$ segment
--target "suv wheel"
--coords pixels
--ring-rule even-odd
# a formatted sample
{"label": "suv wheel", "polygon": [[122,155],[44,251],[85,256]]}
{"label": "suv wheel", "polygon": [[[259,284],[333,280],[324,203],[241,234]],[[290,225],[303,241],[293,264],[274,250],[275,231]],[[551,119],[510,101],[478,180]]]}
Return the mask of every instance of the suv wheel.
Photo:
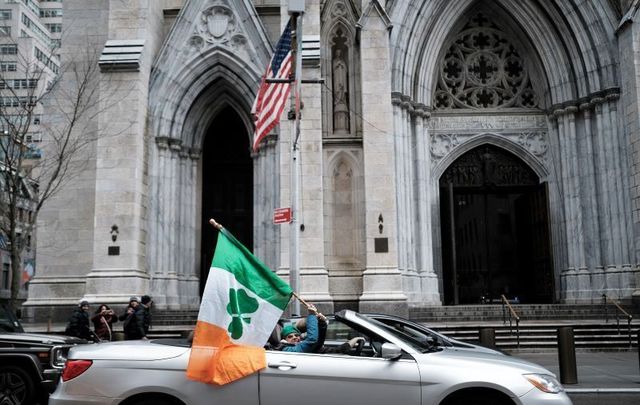
{"label": "suv wheel", "polygon": [[26,372],[19,368],[14,366],[4,366],[0,368],[0,404],[15,405],[24,405],[31,404],[34,399],[35,387],[33,382],[29,375]]}

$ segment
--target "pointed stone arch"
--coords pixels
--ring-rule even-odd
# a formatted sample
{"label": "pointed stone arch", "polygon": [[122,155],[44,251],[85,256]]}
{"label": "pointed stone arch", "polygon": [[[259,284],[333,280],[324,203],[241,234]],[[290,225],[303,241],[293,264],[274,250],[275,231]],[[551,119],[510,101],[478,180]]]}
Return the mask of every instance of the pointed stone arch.
{"label": "pointed stone arch", "polygon": [[492,145],[503,149],[519,158],[531,168],[542,181],[549,176],[549,169],[542,164],[539,157],[534,155],[530,150],[519,144],[501,135],[487,132],[488,133],[481,133],[451,150],[452,151],[433,166],[432,171],[432,178],[435,180],[440,178],[450,165],[467,152],[481,145]]}
{"label": "pointed stone arch", "polygon": [[[203,161],[201,155],[205,136],[216,118],[224,108],[231,108],[240,118],[245,133],[230,135],[251,137],[252,130],[250,110],[265,67],[269,63],[272,47],[251,0],[214,0],[206,2],[187,0],[155,61],[150,78],[148,127],[149,137],[149,199],[147,219],[149,223],[147,265],[152,275],[152,292],[159,306],[174,308],[197,305],[199,298],[199,271],[201,254],[199,201]],[[267,223],[253,234],[255,252],[260,252],[267,243],[279,243],[277,229],[269,222],[272,207],[265,207],[265,201],[277,201],[279,186],[272,179],[279,179],[278,152],[273,142],[267,142],[259,153],[250,155],[253,160],[253,223]],[[270,267],[277,264],[273,256],[264,259]]]}
{"label": "pointed stone arch", "polygon": [[364,229],[365,217],[364,175],[362,165],[362,151],[358,148],[331,148],[325,152],[324,206],[325,218],[324,224],[325,262],[329,277],[329,291],[334,301],[335,308],[353,307],[357,305],[358,298],[362,292],[362,273],[365,267],[365,255],[366,251]]}
{"label": "pointed stone arch", "polygon": [[555,105],[585,97],[594,97],[597,93],[619,85],[616,71],[617,59],[613,46],[604,47],[600,44],[612,44],[616,40],[608,34],[615,31],[618,22],[610,7],[600,7],[596,4],[584,4],[576,0],[565,1],[545,0],[522,2],[515,0],[499,0],[495,2],[481,2],[476,0],[420,2],[411,0],[395,4],[391,9],[393,21],[403,21],[402,25],[392,32],[392,41],[398,44],[407,44],[393,51],[393,68],[392,87],[394,91],[407,95],[415,102],[429,106],[435,83],[434,62],[442,49],[451,30],[469,10],[478,7],[486,7],[502,20],[510,22],[513,30],[521,36],[521,42],[530,45],[539,61],[548,105]]}

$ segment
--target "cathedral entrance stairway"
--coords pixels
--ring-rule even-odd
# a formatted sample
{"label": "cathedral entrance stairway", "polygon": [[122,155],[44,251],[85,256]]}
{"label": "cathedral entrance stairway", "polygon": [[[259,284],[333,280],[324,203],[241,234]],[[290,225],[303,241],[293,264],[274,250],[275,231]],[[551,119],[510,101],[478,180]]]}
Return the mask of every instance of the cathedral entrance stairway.
{"label": "cathedral entrance stairway", "polygon": [[[612,305],[605,308],[602,304],[584,305],[559,304],[547,305],[513,305],[520,319],[518,332],[515,320],[504,317],[502,305],[435,306],[431,307],[414,307],[410,309],[410,318],[414,321],[425,325],[448,336],[464,341],[478,343],[481,328],[494,328],[496,347],[507,352],[528,351],[557,351],[557,331],[559,327],[573,326],[576,350],[592,351],[609,350],[623,351],[628,350],[638,350],[638,335],[640,328],[640,310],[629,305],[621,305],[633,317],[629,325],[625,316],[618,311],[618,318]],[[154,309],[151,337],[186,335],[194,327],[197,317],[197,311],[174,311]]]}

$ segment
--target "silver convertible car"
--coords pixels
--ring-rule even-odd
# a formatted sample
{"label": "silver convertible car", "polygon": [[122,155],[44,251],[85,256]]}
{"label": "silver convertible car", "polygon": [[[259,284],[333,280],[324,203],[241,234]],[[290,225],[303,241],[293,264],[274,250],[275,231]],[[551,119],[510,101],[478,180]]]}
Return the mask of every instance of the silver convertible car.
{"label": "silver convertible car", "polygon": [[570,400],[552,373],[540,366],[508,356],[474,351],[446,350],[440,347],[427,347],[412,335],[356,312],[346,310],[336,314],[332,322],[339,324],[330,342],[342,337],[363,336],[366,342],[347,354],[313,354],[267,351],[267,367],[255,374],[224,386],[214,386],[188,380],[185,373],[190,351],[187,341],[160,340],[106,343],[74,347],[70,352],[60,383],[49,401],[50,405],[86,404],[163,405],[237,404],[242,405],[352,405],[356,404],[379,405],[399,404],[406,405],[444,405],[571,404]]}

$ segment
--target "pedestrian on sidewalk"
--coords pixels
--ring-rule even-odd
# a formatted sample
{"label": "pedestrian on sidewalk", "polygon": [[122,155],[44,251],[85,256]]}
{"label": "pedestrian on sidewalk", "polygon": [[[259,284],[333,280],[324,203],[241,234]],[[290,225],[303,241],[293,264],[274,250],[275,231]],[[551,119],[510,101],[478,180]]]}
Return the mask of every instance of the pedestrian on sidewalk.
{"label": "pedestrian on sidewalk", "polygon": [[113,332],[113,323],[117,322],[118,318],[114,311],[107,306],[109,305],[103,304],[99,306],[94,315],[91,319],[94,325],[94,330],[97,337],[102,341],[111,341],[113,337],[112,330]]}
{"label": "pedestrian on sidewalk", "polygon": [[65,330],[65,334],[69,336],[74,336],[88,340],[94,340],[90,327],[88,310],[89,312],[89,302],[85,300],[82,300],[74,311],[70,317]]}
{"label": "pedestrian on sidewalk", "polygon": [[144,309],[141,305],[137,297],[131,297],[127,308],[123,314],[119,316],[119,320],[123,321],[123,329],[125,336],[125,340],[147,339],[144,329]]}

